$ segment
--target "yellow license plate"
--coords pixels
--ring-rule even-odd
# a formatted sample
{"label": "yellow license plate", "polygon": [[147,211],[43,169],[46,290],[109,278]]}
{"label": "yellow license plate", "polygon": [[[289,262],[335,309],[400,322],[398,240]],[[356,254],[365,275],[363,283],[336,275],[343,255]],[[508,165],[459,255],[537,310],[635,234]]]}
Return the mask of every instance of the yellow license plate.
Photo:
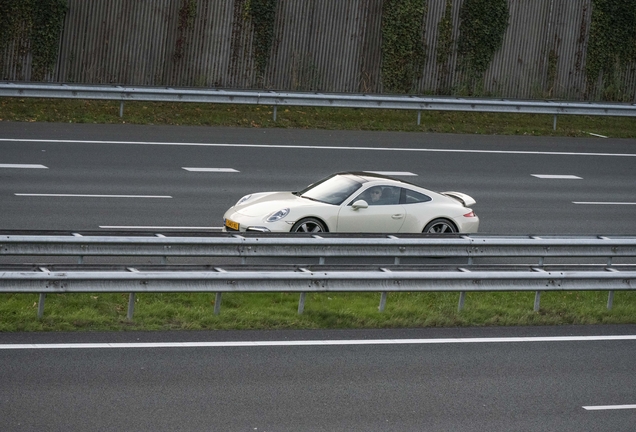
{"label": "yellow license plate", "polygon": [[231,229],[239,231],[239,223],[233,221],[228,219],[226,219],[225,224],[225,226]]}

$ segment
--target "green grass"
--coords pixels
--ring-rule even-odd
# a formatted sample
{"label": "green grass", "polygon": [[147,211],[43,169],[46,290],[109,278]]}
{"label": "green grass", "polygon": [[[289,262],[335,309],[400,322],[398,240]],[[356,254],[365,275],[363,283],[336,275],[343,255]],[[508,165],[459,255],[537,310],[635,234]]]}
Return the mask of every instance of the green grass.
{"label": "green grass", "polygon": [[[214,294],[138,294],[133,321],[126,320],[128,296],[120,294],[61,294],[47,296],[44,318],[37,319],[37,294],[0,294],[0,331],[143,330],[194,329],[373,328],[434,327],[501,325],[541,325],[621,323],[636,323],[636,293],[617,292],[612,310],[606,310],[607,292],[556,292],[542,294],[540,312],[533,312],[534,293],[468,293],[464,310],[457,312],[458,293],[402,293],[389,295],[385,312],[378,312],[380,294],[307,294],[304,314],[297,315],[298,294],[224,294],[220,316],[213,315]],[[130,124],[148,124],[351,130],[399,131],[484,134],[569,136],[582,137],[593,133],[611,137],[636,138],[636,121],[631,118],[584,116],[559,116],[557,130],[553,132],[553,116],[546,115],[471,113],[423,111],[419,127],[415,111],[290,107],[277,109],[277,122],[273,122],[273,107],[263,106],[126,102],[123,119],[119,117],[119,103],[108,101],[2,98],[0,102],[0,121]]]}
{"label": "green grass", "polygon": [[378,311],[380,295],[373,293],[350,293],[306,294],[304,314],[297,314],[299,295],[287,293],[256,294],[230,293],[223,295],[221,313],[213,315],[215,294],[138,294],[133,320],[126,320],[128,294],[56,294],[47,296],[43,319],[37,319],[38,296],[31,294],[5,294],[0,296],[0,331],[77,331],[246,329],[328,329],[487,326],[592,324],[636,324],[636,292],[616,292],[612,311],[606,308],[607,292],[542,292],[541,310],[533,312],[534,293],[518,293],[467,293],[464,310],[457,311],[458,293],[389,293],[384,313]]}
{"label": "green grass", "polygon": [[189,125],[267,128],[292,128],[346,130],[411,131],[446,133],[570,136],[578,137],[587,136],[591,133],[618,138],[636,138],[636,120],[626,117],[558,116],[557,130],[553,131],[553,115],[546,115],[421,111],[421,124],[417,126],[417,112],[400,110],[293,107],[280,107],[277,111],[277,121],[273,122],[273,106],[176,103],[126,102],[123,119],[119,117],[119,103],[115,101],[101,101],[15,98],[1,98],[0,103],[0,121],[81,123]]}

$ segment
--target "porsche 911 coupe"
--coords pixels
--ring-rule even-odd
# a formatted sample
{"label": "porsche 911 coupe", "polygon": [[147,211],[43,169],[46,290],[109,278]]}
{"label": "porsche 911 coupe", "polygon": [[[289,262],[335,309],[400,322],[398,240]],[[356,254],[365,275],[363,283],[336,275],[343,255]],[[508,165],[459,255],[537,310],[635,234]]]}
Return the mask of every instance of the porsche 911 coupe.
{"label": "porsche 911 coupe", "polygon": [[369,172],[345,172],[334,174],[296,192],[263,192],[250,194],[243,197],[224,214],[224,230],[236,232],[287,232],[318,233],[323,232],[356,233],[476,233],[479,226],[479,219],[471,208],[477,202],[468,195],[457,192],[434,192],[408,182]]}

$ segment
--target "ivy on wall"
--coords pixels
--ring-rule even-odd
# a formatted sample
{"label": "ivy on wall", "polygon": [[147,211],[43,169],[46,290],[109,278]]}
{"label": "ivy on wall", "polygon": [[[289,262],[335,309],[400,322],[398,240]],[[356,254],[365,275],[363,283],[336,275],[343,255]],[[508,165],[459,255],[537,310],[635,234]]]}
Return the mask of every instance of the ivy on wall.
{"label": "ivy on wall", "polygon": [[258,85],[263,86],[265,71],[269,63],[271,49],[274,37],[275,18],[278,0],[247,0],[245,4],[246,17],[250,19],[252,23],[254,34],[252,45],[252,50],[254,58],[257,77]]}
{"label": "ivy on wall", "polygon": [[426,59],[426,45],[424,37],[425,31],[425,19],[428,9],[428,0],[383,0],[381,29],[382,33],[382,59],[381,70],[384,92],[407,93],[412,90],[421,76]]}
{"label": "ivy on wall", "polygon": [[187,35],[192,29],[194,25],[194,21],[197,15],[197,0],[181,0],[181,6],[179,10],[177,31],[178,31],[175,48],[175,52],[173,56],[173,61],[176,63],[184,56]]}
{"label": "ivy on wall", "polygon": [[636,62],[636,2],[632,0],[592,0],[593,9],[587,53],[586,69],[588,88],[588,96],[595,93],[597,84],[602,73],[603,85],[600,97],[605,100],[617,100],[630,99],[630,95],[624,95],[624,71],[630,63]]}
{"label": "ivy on wall", "polygon": [[453,31],[452,12],[452,0],[446,0],[444,13],[438,25],[438,40],[436,50],[436,59],[438,67],[438,81],[437,94],[450,94],[450,89],[449,79],[450,71],[450,58],[452,54],[454,42],[452,35]]}
{"label": "ivy on wall", "polygon": [[482,77],[497,51],[501,48],[509,20],[509,10],[507,0],[465,0],[460,11],[460,22],[458,44],[458,60],[457,67],[467,91],[471,95],[475,90],[475,86]]}
{"label": "ivy on wall", "polygon": [[[44,80],[46,76],[56,65],[60,37],[68,7],[67,0],[0,0],[0,52],[4,51],[11,42],[15,42],[17,50],[21,55],[16,57],[16,62],[30,51],[32,55],[32,81],[39,81]],[[14,65],[19,69],[21,64]]]}

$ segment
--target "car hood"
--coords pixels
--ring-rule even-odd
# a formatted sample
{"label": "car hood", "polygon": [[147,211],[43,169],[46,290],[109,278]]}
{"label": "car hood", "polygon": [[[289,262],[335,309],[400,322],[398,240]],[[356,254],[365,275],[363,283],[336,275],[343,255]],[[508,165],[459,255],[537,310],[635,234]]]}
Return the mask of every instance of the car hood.
{"label": "car hood", "polygon": [[297,196],[290,192],[271,192],[263,193],[253,194],[252,198],[243,204],[235,207],[234,211],[240,214],[251,217],[264,216],[284,208],[296,208],[309,205],[318,204],[318,203]]}

